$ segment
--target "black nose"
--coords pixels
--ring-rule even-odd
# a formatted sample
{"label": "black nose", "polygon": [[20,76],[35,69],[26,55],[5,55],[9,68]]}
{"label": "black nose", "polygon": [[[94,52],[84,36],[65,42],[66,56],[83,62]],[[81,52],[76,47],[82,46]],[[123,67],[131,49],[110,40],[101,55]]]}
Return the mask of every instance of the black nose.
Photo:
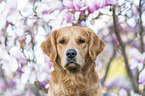
{"label": "black nose", "polygon": [[66,51],[66,56],[71,59],[75,57],[77,54],[76,50],[72,49],[70,49]]}

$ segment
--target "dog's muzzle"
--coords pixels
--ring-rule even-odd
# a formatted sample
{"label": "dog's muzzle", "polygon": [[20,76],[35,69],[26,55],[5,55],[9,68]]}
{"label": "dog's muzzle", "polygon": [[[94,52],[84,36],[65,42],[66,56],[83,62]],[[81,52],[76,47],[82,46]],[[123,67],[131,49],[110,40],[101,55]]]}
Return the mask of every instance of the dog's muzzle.
{"label": "dog's muzzle", "polygon": [[66,66],[65,64],[66,69],[67,69],[72,72],[77,72],[80,67],[79,63],[78,65],[75,58],[77,55],[77,51],[73,49],[70,49],[66,51],[67,61]]}

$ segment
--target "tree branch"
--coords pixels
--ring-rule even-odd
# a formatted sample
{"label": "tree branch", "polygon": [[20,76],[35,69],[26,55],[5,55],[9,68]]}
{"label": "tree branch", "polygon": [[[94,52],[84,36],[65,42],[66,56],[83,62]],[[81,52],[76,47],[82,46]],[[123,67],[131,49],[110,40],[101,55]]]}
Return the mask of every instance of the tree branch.
{"label": "tree branch", "polygon": [[105,75],[102,81],[102,84],[103,86],[106,79],[108,73],[111,63],[114,58],[116,54],[116,50],[115,47],[112,55],[111,58],[110,58],[108,63],[106,69]]}
{"label": "tree branch", "polygon": [[141,49],[140,50],[142,54],[144,52],[144,48],[143,37],[143,31],[142,18],[142,13],[141,9],[142,7],[142,3],[141,5],[142,0],[140,0],[139,3],[139,18],[140,24],[139,22],[140,29],[139,33],[140,37],[140,43]]}
{"label": "tree branch", "polygon": [[124,42],[123,42],[121,37],[119,33],[119,31],[117,25],[117,21],[116,23],[117,19],[117,18],[115,14],[115,6],[113,6],[113,18],[114,28],[114,32],[118,40],[121,47],[121,50],[124,60],[126,66],[126,70],[130,78],[133,85],[134,91],[140,93],[141,95],[141,91],[139,89],[138,84],[135,78],[134,78],[129,65],[127,56],[125,50],[125,46]]}

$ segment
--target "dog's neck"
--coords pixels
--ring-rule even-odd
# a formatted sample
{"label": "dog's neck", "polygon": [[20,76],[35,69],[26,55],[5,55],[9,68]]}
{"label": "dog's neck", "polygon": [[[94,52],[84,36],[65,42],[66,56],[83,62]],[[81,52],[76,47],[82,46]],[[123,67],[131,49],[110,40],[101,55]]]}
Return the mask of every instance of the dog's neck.
{"label": "dog's neck", "polygon": [[[67,70],[63,70],[60,65],[61,64],[53,64],[58,66],[54,68],[56,69],[52,72],[52,79],[57,85],[57,83],[62,84],[61,87],[64,92],[67,96],[75,96],[75,94],[79,94],[83,94],[83,96],[88,96],[84,93],[89,93],[84,91],[88,91],[86,90],[91,87],[89,86],[97,82],[98,78],[96,73],[95,70],[95,65],[93,61],[89,60],[87,62],[80,72],[74,73],[70,72]],[[57,63],[59,62],[55,62],[53,63]],[[80,96],[82,95],[78,95]]]}
{"label": "dog's neck", "polygon": [[84,92],[87,88],[85,87],[87,87],[86,82],[87,82],[82,73],[72,73],[68,71],[67,70],[65,74],[62,74],[61,78],[62,76],[61,81],[63,83],[61,83],[63,87],[64,91],[65,89],[65,94],[67,94],[67,96],[75,96],[75,94]]}

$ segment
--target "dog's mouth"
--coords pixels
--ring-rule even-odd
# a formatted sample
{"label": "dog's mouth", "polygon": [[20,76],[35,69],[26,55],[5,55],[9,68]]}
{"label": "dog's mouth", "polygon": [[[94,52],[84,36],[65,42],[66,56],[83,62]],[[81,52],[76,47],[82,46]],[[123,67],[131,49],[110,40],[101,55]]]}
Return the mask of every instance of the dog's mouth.
{"label": "dog's mouth", "polygon": [[68,61],[65,66],[65,68],[71,72],[78,72],[80,68],[80,65],[75,62],[75,60],[66,60]]}

